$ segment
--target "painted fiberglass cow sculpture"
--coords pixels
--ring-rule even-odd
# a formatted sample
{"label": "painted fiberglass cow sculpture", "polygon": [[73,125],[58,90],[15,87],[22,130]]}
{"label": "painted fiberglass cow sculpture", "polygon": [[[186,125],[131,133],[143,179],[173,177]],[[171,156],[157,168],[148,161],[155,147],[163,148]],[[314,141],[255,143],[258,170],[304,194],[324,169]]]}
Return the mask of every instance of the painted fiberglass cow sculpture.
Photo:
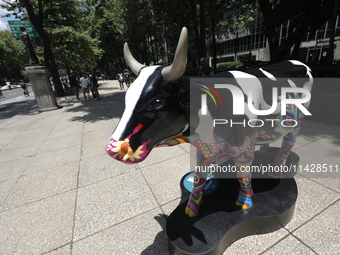
{"label": "painted fiberglass cow sculpture", "polygon": [[[288,61],[261,68],[253,69],[248,72],[232,71],[225,73],[225,77],[232,80],[236,90],[243,93],[239,99],[246,98],[255,109],[264,110],[272,109],[271,118],[272,127],[260,126],[254,123],[246,127],[232,127],[225,125],[217,125],[212,129],[213,134],[208,142],[195,132],[203,115],[200,109],[191,102],[189,95],[194,93],[197,89],[190,88],[188,80],[182,77],[186,67],[188,38],[187,29],[183,27],[172,65],[166,67],[160,66],[145,66],[136,61],[131,54],[127,44],[124,45],[124,56],[131,69],[138,77],[127,91],[125,101],[125,110],[118,125],[108,141],[107,152],[113,158],[127,164],[139,163],[145,159],[154,147],[170,146],[185,142],[191,142],[197,149],[197,165],[204,166],[223,163],[228,160],[233,160],[237,169],[237,177],[240,184],[239,195],[235,203],[245,209],[252,207],[251,171],[243,171],[251,166],[254,156],[254,145],[261,145],[260,151],[265,154],[270,143],[283,137],[282,146],[272,165],[279,166],[284,166],[299,131],[302,118],[307,111],[310,99],[306,94],[311,91],[313,79],[309,67],[297,61]],[[238,106],[231,96],[233,91],[224,89],[224,93],[219,93],[211,86],[200,83],[201,89],[218,99],[207,102],[207,115],[220,120],[232,116],[232,108]],[[301,99],[302,104],[286,103],[286,115],[280,114],[282,97],[276,95],[277,98],[272,98],[272,90],[280,77],[304,78],[302,86],[305,93],[289,93],[289,99]],[[194,178],[194,186],[185,210],[186,214],[192,217],[198,215],[207,174],[196,170]],[[263,122],[259,116],[246,109],[241,117],[248,121],[254,119],[256,123]],[[298,88],[296,84],[290,79],[285,79],[285,85],[279,84],[278,87]],[[215,114],[212,104],[223,100],[223,110]],[[249,87],[249,83],[242,82],[244,78],[250,78],[253,94],[250,101]],[[246,106],[246,101],[241,101],[241,107]],[[189,115],[191,120],[196,117],[197,121],[189,121]],[[274,104],[278,97],[278,103]]]}

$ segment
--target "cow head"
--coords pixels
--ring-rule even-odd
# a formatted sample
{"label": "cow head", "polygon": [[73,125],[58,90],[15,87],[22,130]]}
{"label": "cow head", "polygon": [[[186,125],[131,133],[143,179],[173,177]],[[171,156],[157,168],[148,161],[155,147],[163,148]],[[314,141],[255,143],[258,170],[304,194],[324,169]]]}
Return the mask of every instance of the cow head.
{"label": "cow head", "polygon": [[119,123],[109,140],[107,147],[107,153],[115,159],[127,164],[139,163],[144,160],[159,141],[179,133],[183,130],[188,122],[188,118],[185,107],[179,100],[178,91],[173,89],[174,81],[181,77],[186,68],[187,55],[188,35],[187,29],[183,27],[180,37],[172,65],[166,67],[160,66],[146,66],[141,64],[133,58],[127,44],[124,45],[124,56],[130,68],[138,77],[126,92],[125,103],[125,110]]}

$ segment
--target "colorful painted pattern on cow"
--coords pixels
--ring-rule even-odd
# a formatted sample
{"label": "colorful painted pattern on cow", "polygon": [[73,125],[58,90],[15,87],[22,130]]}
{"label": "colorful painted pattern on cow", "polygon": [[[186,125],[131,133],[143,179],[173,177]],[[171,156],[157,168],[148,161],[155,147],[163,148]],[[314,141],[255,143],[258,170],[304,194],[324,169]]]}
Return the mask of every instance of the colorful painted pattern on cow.
{"label": "colorful painted pattern on cow", "polygon": [[197,215],[198,215],[199,211],[200,205],[202,202],[203,191],[205,187],[205,183],[206,177],[205,173],[197,171],[196,170],[194,177],[194,185],[188,201],[188,203],[186,207],[185,212],[189,217],[193,217]]}
{"label": "colorful painted pattern on cow", "polygon": [[131,164],[140,162],[146,158],[150,151],[151,150],[147,148],[148,143],[150,142],[149,140],[145,142],[141,145],[134,151],[132,149],[129,142],[132,135],[136,134],[138,132],[143,128],[143,124],[139,124],[128,137],[121,141],[118,141],[112,138],[109,141],[107,145],[106,151],[111,157],[116,159],[122,162],[127,164]]}
{"label": "colorful painted pattern on cow", "polygon": [[176,135],[163,140],[159,142],[155,145],[156,148],[163,147],[169,147],[184,143],[190,143],[190,140],[185,136],[181,133],[180,133]]}
{"label": "colorful painted pattern on cow", "polygon": [[[233,159],[237,168],[237,177],[240,184],[240,188],[238,197],[236,201],[236,205],[240,206],[244,209],[250,208],[252,204],[251,196],[254,195],[251,184],[251,174],[249,171],[250,166],[252,163],[254,155],[254,147],[252,142],[249,137],[245,137],[243,145],[239,147],[230,145],[229,143],[225,142],[223,138],[215,134],[214,133],[212,143],[205,143],[195,137],[197,139],[193,139],[192,144],[197,148],[198,154],[198,164],[202,163],[202,165],[208,166],[211,164],[220,164],[225,162],[230,159]],[[198,179],[194,183],[193,191],[190,197],[186,208],[186,212],[191,218],[199,213],[199,205],[201,204],[202,194],[202,189],[203,191],[206,176],[201,171],[196,171],[195,178]],[[204,178],[203,180],[199,180],[199,178]]]}

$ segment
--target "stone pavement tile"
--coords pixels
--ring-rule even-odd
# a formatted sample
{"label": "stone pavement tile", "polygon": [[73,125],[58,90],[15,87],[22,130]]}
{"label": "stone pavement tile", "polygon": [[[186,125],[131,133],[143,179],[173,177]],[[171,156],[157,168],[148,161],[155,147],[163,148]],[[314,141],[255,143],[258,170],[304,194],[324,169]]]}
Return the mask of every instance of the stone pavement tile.
{"label": "stone pavement tile", "polygon": [[75,121],[71,121],[63,122],[59,121],[54,128],[50,134],[49,133],[48,139],[53,139],[62,137],[67,136],[78,134],[83,132],[83,122]]}
{"label": "stone pavement tile", "polygon": [[177,207],[179,205],[180,199],[181,198],[178,198],[165,204],[161,206],[161,209],[165,215],[169,216]]}
{"label": "stone pavement tile", "polygon": [[113,118],[120,119],[123,114],[125,107],[124,102],[120,101],[121,100],[116,100],[113,98],[111,99],[116,101],[110,102],[105,102],[107,108],[109,112]]}
{"label": "stone pavement tile", "polygon": [[69,164],[75,162],[79,162],[81,146],[79,145],[74,145],[76,146],[72,146],[65,148],[38,154],[34,156],[34,157],[28,166],[25,172],[23,173],[26,175],[37,172],[46,170],[52,168]]}
{"label": "stone pavement tile", "polygon": [[[166,160],[182,155],[187,155],[187,156],[189,160],[189,155],[182,147],[178,146],[173,146],[171,147],[163,147],[155,148],[153,149],[145,160],[138,164],[139,167],[143,168],[162,161]],[[189,172],[189,167],[188,170]]]}
{"label": "stone pavement tile", "polygon": [[304,176],[308,178],[340,178],[340,154],[337,155],[333,154],[334,152],[327,151],[326,149],[317,149],[311,145],[307,146],[301,147],[294,151],[300,158],[299,164],[296,170],[298,174]]}
{"label": "stone pavement tile", "polygon": [[[2,130],[1,128],[0,141],[0,149],[4,148],[6,146],[14,141],[16,141],[15,140],[23,130],[17,129],[8,128],[3,128]],[[0,154],[0,158],[2,157]]]}
{"label": "stone pavement tile", "polygon": [[99,156],[83,159],[80,162],[79,185],[80,187],[84,186],[101,181],[114,177],[127,173],[131,171],[137,172],[138,171],[135,165],[127,165],[117,161],[113,159],[104,152],[104,154]]}
{"label": "stone pavement tile", "polygon": [[87,146],[92,145],[95,143],[101,146],[103,146],[103,148],[106,148],[106,144],[113,131],[114,127],[115,126],[109,126],[98,130],[94,130],[87,132],[83,132],[82,143],[83,146]]}
{"label": "stone pavement tile", "polygon": [[0,226],[1,230],[0,241],[0,254],[4,255],[21,254],[39,254],[50,251],[57,248],[70,243],[72,236],[72,231],[74,219],[74,212],[76,191],[74,190],[51,197],[10,210],[0,213]]}
{"label": "stone pavement tile", "polygon": [[73,240],[76,241],[90,235],[103,230],[109,227],[138,215],[149,210],[158,207],[155,199],[143,177],[139,171],[131,171],[126,174],[121,175],[107,180],[83,187],[78,189],[77,203],[74,234]]}
{"label": "stone pavement tile", "polygon": [[106,155],[108,157],[109,157],[107,153],[106,154],[106,149],[108,138],[107,134],[108,135],[109,133],[104,131],[96,132],[98,131],[93,131],[91,132],[83,133],[82,142],[82,154],[81,158],[85,160],[87,160],[94,157]]}
{"label": "stone pavement tile", "polygon": [[146,255],[167,255],[168,253],[167,239],[164,231],[165,225],[165,220],[160,210],[158,209],[154,209],[121,223],[74,243],[72,253],[74,255],[112,254],[119,254],[135,255],[139,254]]}
{"label": "stone pavement tile", "polygon": [[112,133],[116,125],[114,121],[112,120],[111,116],[107,115],[106,117],[100,120],[96,120],[95,122],[87,121],[84,122],[84,132],[88,132],[93,131],[98,132],[102,132],[102,130],[106,130],[110,129],[111,131],[106,135],[108,136]]}
{"label": "stone pavement tile", "polygon": [[262,254],[263,255],[278,255],[276,254],[285,255],[302,255],[300,254],[307,255],[316,255],[316,253],[311,249],[307,246],[291,235],[288,236]]}
{"label": "stone pavement tile", "polygon": [[47,139],[42,143],[38,152],[38,154],[52,151],[65,148],[76,145],[80,145],[81,143],[82,135],[80,132],[79,134],[75,134],[71,135],[66,134],[65,136],[57,138],[51,139]]}
{"label": "stone pavement tile", "polygon": [[[40,148],[41,144],[42,143],[38,141],[34,143],[30,144],[21,144],[20,141],[17,143],[12,143],[11,146],[7,146],[1,150],[1,152],[0,163],[4,163],[3,162],[15,160],[19,158],[29,157],[33,157],[37,153]],[[13,145],[16,144],[16,146]]]}
{"label": "stone pavement tile", "polygon": [[339,127],[334,125],[325,124],[320,122],[312,121],[305,118],[303,121],[302,127],[300,132],[308,136],[311,136],[321,134],[329,134],[338,133],[339,131]]}
{"label": "stone pavement tile", "polygon": [[314,217],[323,210],[338,199],[340,198],[340,194],[333,191],[327,188],[308,179],[301,177],[297,177],[295,178],[298,188],[298,198],[296,204],[295,211],[292,220],[284,227],[290,231],[293,231]]}
{"label": "stone pavement tile", "polygon": [[18,179],[22,174],[23,173],[30,162],[32,158],[28,157],[18,157],[17,159],[9,161],[6,161],[1,163],[0,176],[0,182],[2,182],[13,179]]}
{"label": "stone pavement tile", "polygon": [[18,179],[10,179],[6,181],[0,181],[0,207],[4,201],[15,185]]}
{"label": "stone pavement tile", "polygon": [[45,254],[48,255],[71,255],[71,245],[67,245],[62,247],[61,247],[57,249],[51,251]]}
{"label": "stone pavement tile", "polygon": [[32,116],[25,116],[17,115],[5,121],[6,125],[2,128],[10,130],[18,130],[22,131],[26,129],[27,128],[38,119],[39,119],[39,117],[38,115]]}
{"label": "stone pavement tile", "polygon": [[[338,178],[312,178],[311,180],[324,186],[330,189],[339,193],[340,193],[340,177]],[[339,171],[340,169],[340,164],[339,166]]]}
{"label": "stone pavement tile", "polygon": [[189,143],[185,143],[177,145],[186,151],[186,152],[190,153],[191,147],[192,145]]}
{"label": "stone pavement tile", "polygon": [[31,130],[33,131],[37,129],[48,129],[52,130],[59,120],[62,114],[60,111],[53,111],[53,115],[52,112],[47,112],[41,113],[41,116],[40,114],[38,119],[37,119],[28,126],[27,126],[26,130]]}
{"label": "stone pavement tile", "polygon": [[[312,149],[317,150],[322,153],[336,156],[340,156],[340,138],[334,138],[334,136],[330,135],[326,135],[328,136],[324,136],[321,138],[308,144],[308,146],[307,147]],[[302,150],[306,147],[302,147],[301,150]]]}
{"label": "stone pavement tile", "polygon": [[253,235],[242,238],[231,244],[223,254],[224,255],[247,254],[261,254],[281,239],[288,235],[289,233],[284,229],[279,229],[277,231],[265,234],[257,235]]}
{"label": "stone pavement tile", "polygon": [[20,158],[15,160],[3,162],[1,163],[0,174],[0,206],[11,191],[15,185],[19,178],[25,170],[27,166],[31,160],[31,158]]}
{"label": "stone pavement tile", "polygon": [[143,174],[159,204],[162,205],[177,198],[181,197],[180,180],[185,174],[189,172],[189,154],[185,153],[187,154],[181,156],[175,157],[165,161],[155,164],[149,166],[141,169]]}
{"label": "stone pavement tile", "polygon": [[301,129],[297,138],[294,147],[294,149],[307,145],[320,139],[328,135],[333,129],[329,127],[331,125],[327,125],[319,123],[312,122],[307,120],[303,120],[302,124]]}
{"label": "stone pavement tile", "polygon": [[300,228],[292,233],[296,236],[319,254],[339,254],[340,250],[340,224],[339,219],[340,205],[340,201],[338,201],[332,205],[324,211],[308,222]]}
{"label": "stone pavement tile", "polygon": [[39,144],[43,142],[49,135],[51,131],[47,129],[41,128],[34,130],[25,130],[18,135],[11,143],[8,147],[16,147],[19,145],[26,145]]}
{"label": "stone pavement tile", "polygon": [[29,203],[51,196],[65,192],[77,188],[77,183],[79,163],[77,162],[71,164],[62,166],[44,171],[22,176],[18,181],[12,191],[3,204],[0,209],[0,211],[3,211]]}

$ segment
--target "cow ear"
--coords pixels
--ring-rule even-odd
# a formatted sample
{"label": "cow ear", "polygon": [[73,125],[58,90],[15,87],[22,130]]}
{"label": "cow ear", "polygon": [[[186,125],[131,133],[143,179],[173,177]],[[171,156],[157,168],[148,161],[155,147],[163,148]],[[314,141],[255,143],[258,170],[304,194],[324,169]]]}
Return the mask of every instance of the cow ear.
{"label": "cow ear", "polygon": [[162,71],[162,75],[165,81],[167,81],[171,82],[176,80],[182,76],[186,69],[187,56],[188,52],[188,32],[186,27],[184,27],[181,32],[181,33],[176,50],[173,63],[169,66],[165,67]]}

